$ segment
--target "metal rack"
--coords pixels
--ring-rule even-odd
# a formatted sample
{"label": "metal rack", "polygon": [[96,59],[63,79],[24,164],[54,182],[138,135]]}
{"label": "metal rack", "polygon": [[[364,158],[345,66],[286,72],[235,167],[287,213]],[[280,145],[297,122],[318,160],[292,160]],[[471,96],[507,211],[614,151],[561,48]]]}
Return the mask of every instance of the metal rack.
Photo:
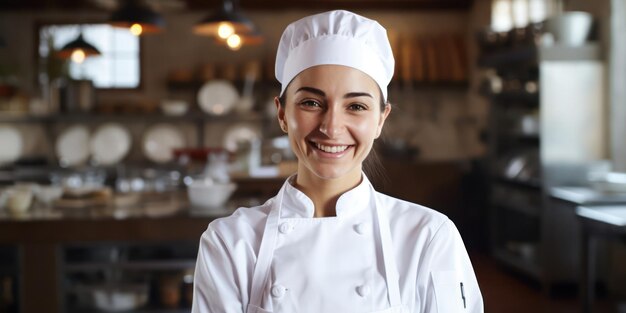
{"label": "metal rack", "polygon": [[[579,184],[584,181],[583,173],[590,164],[604,155],[604,146],[593,143],[603,141],[602,125],[603,95],[603,77],[604,65],[601,59],[601,51],[596,44],[579,47],[554,46],[550,47],[522,46],[508,48],[480,56],[478,63],[482,68],[494,70],[504,81],[502,90],[487,95],[490,105],[488,137],[490,171],[490,244],[492,255],[501,262],[542,284],[549,291],[553,285],[576,282],[578,265],[562,256],[571,255],[573,243],[563,243],[563,237],[558,232],[576,236],[577,226],[571,223],[575,212],[564,212],[550,206],[548,199],[550,187],[561,184]],[[531,112],[537,116],[539,131],[535,134],[529,134],[519,131],[520,121]],[[567,140],[584,128],[589,129],[588,134],[579,140]],[[525,88],[527,82],[533,83],[536,88]],[[583,122],[579,121],[582,115],[587,119]],[[579,239],[575,237],[570,239],[575,242]]]}

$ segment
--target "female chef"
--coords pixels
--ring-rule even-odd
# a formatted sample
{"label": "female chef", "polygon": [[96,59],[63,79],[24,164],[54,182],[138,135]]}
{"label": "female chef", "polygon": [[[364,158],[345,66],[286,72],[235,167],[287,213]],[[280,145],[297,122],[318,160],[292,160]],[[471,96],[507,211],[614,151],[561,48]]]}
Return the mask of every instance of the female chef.
{"label": "female chef", "polygon": [[393,75],[394,61],[385,29],[377,22],[346,11],[332,11],[307,17],[290,24],[281,36],[276,59],[276,77],[282,85],[281,95],[275,99],[280,127],[287,133],[298,162],[298,173],[288,178],[276,196],[259,207],[239,209],[230,216],[213,221],[202,235],[196,269],[192,312],[196,313],[217,312],[313,312],[318,313],[341,312],[433,312],[446,313],[483,311],[482,297],[469,259],[457,229],[447,217],[435,211],[376,192],[362,170],[362,166],[382,128],[391,108],[387,101],[387,87]]}

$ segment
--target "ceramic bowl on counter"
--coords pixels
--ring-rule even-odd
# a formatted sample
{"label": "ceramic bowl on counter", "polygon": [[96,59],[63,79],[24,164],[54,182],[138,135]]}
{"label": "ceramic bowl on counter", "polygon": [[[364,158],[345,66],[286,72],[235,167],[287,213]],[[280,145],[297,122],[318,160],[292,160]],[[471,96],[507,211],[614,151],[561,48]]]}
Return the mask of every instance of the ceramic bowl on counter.
{"label": "ceramic bowl on counter", "polygon": [[545,24],[547,32],[551,33],[557,43],[568,46],[580,46],[584,44],[589,36],[593,25],[593,17],[590,13],[584,12],[566,12],[562,14],[552,16],[546,20]]}
{"label": "ceramic bowl on counter", "polygon": [[64,188],[62,186],[50,185],[41,185],[35,189],[34,194],[35,198],[40,205],[47,209],[51,208],[52,204],[61,198],[64,192]]}
{"label": "ceramic bowl on counter", "polygon": [[110,285],[97,286],[93,287],[92,291],[94,306],[101,311],[110,312],[116,312],[133,310],[144,306],[148,302],[149,290],[149,286],[146,284]]}
{"label": "ceramic bowl on counter", "polygon": [[221,210],[236,188],[236,183],[218,183],[208,179],[198,179],[200,180],[195,180],[187,186],[187,192],[189,200],[193,209]]}
{"label": "ceramic bowl on counter", "polygon": [[186,114],[188,110],[189,106],[188,103],[182,100],[163,100],[160,105],[161,109],[165,115],[172,116],[181,116]]}

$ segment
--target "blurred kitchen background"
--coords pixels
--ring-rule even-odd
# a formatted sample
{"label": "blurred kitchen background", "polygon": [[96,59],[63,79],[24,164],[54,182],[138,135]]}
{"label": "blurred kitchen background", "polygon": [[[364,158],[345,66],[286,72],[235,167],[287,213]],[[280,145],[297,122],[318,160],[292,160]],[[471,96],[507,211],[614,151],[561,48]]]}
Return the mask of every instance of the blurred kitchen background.
{"label": "blurred kitchen background", "polygon": [[457,224],[473,261],[488,312],[626,312],[626,113],[626,0],[293,0],[4,0],[0,2],[0,312],[90,312],[94,311],[189,312],[198,239],[211,220],[231,213],[236,207],[257,205],[272,197],[295,168],[295,159],[277,123],[273,99],[279,92],[273,69],[277,44],[285,25],[304,16],[331,9],[348,9],[377,20],[388,29],[396,60],[396,72],[389,91],[393,109],[375,149],[385,169],[371,178],[379,191],[431,207],[449,216]]}

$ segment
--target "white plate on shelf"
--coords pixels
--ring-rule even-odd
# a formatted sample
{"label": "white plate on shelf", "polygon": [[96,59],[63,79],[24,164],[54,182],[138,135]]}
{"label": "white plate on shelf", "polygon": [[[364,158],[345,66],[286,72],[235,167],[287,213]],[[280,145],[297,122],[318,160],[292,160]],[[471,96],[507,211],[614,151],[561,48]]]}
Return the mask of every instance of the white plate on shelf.
{"label": "white plate on shelf", "polygon": [[56,140],[56,151],[59,161],[62,166],[72,166],[84,164],[88,160],[90,153],[89,147],[90,145],[90,134],[88,128],[82,125],[74,125],[64,130]]}
{"label": "white plate on shelf", "polygon": [[97,164],[104,165],[111,165],[117,163],[125,157],[129,151],[132,143],[131,136],[128,130],[120,124],[114,123],[108,123],[102,125],[96,130],[91,139],[90,149],[93,159]]}
{"label": "white plate on shelf", "polygon": [[11,126],[5,125],[0,125],[0,147],[1,145],[0,154],[0,164],[11,163],[17,160],[21,156],[23,147],[23,139],[21,134],[18,129]]}
{"label": "white plate on shelf", "polygon": [[185,138],[182,132],[174,126],[170,124],[162,123],[153,126],[144,133],[142,146],[145,156],[150,160],[159,163],[165,163],[173,160],[174,157],[173,150],[179,148],[185,147]]}
{"label": "white plate on shelf", "polygon": [[204,84],[200,89],[197,96],[197,100],[200,107],[203,111],[211,115],[220,116],[229,113],[239,101],[239,94],[233,84],[226,80],[213,80]]}
{"label": "white plate on shelf", "polygon": [[225,133],[223,141],[223,144],[226,149],[232,152],[236,152],[238,150],[238,146],[243,143],[250,143],[256,140],[260,140],[261,136],[260,131],[256,128],[250,125],[244,124],[236,124],[228,129]]}

